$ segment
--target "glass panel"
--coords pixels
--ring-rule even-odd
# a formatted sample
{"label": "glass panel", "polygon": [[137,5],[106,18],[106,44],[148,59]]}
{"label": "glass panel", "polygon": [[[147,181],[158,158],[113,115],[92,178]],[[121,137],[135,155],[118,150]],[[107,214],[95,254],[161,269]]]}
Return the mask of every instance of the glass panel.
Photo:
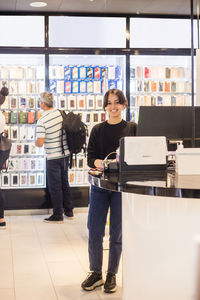
{"label": "glass panel", "polygon": [[131,56],[130,63],[130,103],[131,119],[137,122],[138,120],[138,112],[140,106],[149,106],[153,105],[166,106],[191,106],[191,58],[188,56],[144,56],[140,56]]}
{"label": "glass panel", "polygon": [[0,16],[0,26],[1,30],[0,41],[0,46],[26,46],[35,47],[44,46],[44,16]]}
{"label": "glass panel", "polygon": [[6,121],[6,129],[8,132],[8,136],[12,141],[12,146],[9,159],[1,175],[1,184],[3,188],[38,188],[45,187],[46,183],[44,153],[43,148],[37,148],[35,145],[35,133],[36,121],[41,115],[39,103],[40,93],[44,91],[44,55],[6,55],[2,54],[0,57],[1,64],[0,65],[0,76],[1,82],[6,80],[6,85],[9,89],[9,94],[0,109],[4,114]]}
{"label": "glass panel", "polygon": [[140,18],[132,18],[130,21],[130,44],[131,48],[190,48],[191,46],[190,19],[174,19]]}
{"label": "glass panel", "polygon": [[[125,91],[125,56],[121,56],[83,55],[50,55],[50,90],[54,95],[54,106],[59,109],[67,111],[73,111],[76,113],[80,114],[83,121],[88,127],[89,133],[95,124],[105,121],[107,117],[105,112],[103,109],[103,96],[106,91],[111,88],[118,88]],[[85,155],[82,153],[78,153],[76,162],[74,159],[72,168],[69,172],[69,177],[70,185],[83,185],[88,184],[88,169]]]}
{"label": "glass panel", "polygon": [[108,47],[122,48],[126,46],[126,18],[117,18],[95,17],[66,17],[54,16],[49,18],[50,30],[49,30],[50,41],[49,43],[50,47],[98,47]]}

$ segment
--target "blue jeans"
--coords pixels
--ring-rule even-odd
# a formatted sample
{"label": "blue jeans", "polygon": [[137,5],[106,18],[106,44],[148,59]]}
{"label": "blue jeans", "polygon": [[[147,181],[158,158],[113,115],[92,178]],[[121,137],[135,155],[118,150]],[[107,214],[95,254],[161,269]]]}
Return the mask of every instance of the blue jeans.
{"label": "blue jeans", "polygon": [[[47,179],[48,187],[50,194],[53,207],[53,214],[58,216],[62,216],[63,214],[63,208],[65,212],[66,211],[72,211],[73,207],[72,203],[72,199],[71,192],[68,180],[68,171],[69,157],[65,157],[65,161],[64,158],[57,159],[47,160]],[[64,160],[66,165],[64,169],[64,167]]]}
{"label": "blue jeans", "polygon": [[103,251],[103,238],[105,234],[105,228],[107,217],[108,210],[110,207],[110,237],[109,244],[110,246],[109,253],[108,272],[115,274],[117,273],[122,249],[122,222],[121,197],[121,193],[117,192],[108,191],[91,185],[90,202],[88,219],[89,239],[89,252],[90,270],[100,273],[102,271]]}

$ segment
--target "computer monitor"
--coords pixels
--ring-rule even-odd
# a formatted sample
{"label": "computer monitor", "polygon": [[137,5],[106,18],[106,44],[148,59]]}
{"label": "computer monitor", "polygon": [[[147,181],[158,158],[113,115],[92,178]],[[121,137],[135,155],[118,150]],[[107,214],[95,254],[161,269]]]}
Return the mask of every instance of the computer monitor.
{"label": "computer monitor", "polygon": [[[170,144],[171,141],[182,140],[185,147],[192,147],[192,136],[193,116],[195,119],[195,147],[200,147],[200,107],[196,107],[186,106],[182,107],[160,106],[141,106],[139,112],[139,119],[137,131],[137,136],[165,136]],[[169,145],[168,150],[176,150],[176,147]]]}

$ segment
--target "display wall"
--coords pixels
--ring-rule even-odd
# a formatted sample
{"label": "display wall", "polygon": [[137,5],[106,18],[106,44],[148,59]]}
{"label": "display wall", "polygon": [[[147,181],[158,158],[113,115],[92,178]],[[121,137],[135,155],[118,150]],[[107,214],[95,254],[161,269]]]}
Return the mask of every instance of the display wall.
{"label": "display wall", "polygon": [[[172,48],[173,43],[170,39],[170,35],[166,35],[165,48],[144,48],[134,48],[134,36],[137,37],[137,46],[141,27],[136,26],[137,32],[133,31],[134,18],[109,16],[88,17],[48,16],[29,15],[18,16],[22,20],[31,17],[31,22],[27,22],[27,28],[21,27],[20,36],[26,37],[28,26],[38,38],[31,43],[29,39],[24,39],[23,43],[16,41],[15,34],[19,31],[9,21],[12,16],[7,19],[7,28],[12,27],[13,33],[9,38],[9,42],[0,37],[0,75],[1,81],[5,80],[10,91],[6,104],[1,107],[6,117],[7,129],[13,144],[11,155],[1,175],[1,185],[5,192],[9,209],[13,208],[34,208],[49,207],[48,195],[48,182],[46,182],[45,163],[45,156],[43,150],[38,150],[35,146],[35,126],[40,115],[39,104],[39,94],[45,89],[54,93],[54,105],[59,109],[79,113],[82,119],[88,126],[89,132],[94,125],[106,119],[106,115],[102,108],[103,100],[103,95],[108,88],[120,88],[126,93],[129,104],[127,114],[122,115],[124,119],[138,121],[138,110],[141,105],[191,105],[191,79],[190,48]],[[87,178],[88,169],[85,156],[81,152],[73,162],[73,167],[69,172],[69,179],[74,197],[74,205],[87,205],[89,189]],[[81,39],[77,39],[78,34],[72,34],[73,30],[77,31],[77,24],[83,25],[82,29],[87,27],[87,23],[95,25],[88,35],[86,30]],[[180,37],[182,45],[188,44],[188,37],[182,33]],[[173,18],[173,24],[183,24],[184,20]],[[6,16],[0,16],[0,24],[6,21]],[[110,24],[112,25],[113,35],[109,37]],[[13,190],[16,196],[16,200],[11,200]],[[39,21],[39,25],[34,27],[34,19]],[[163,28],[160,34],[164,35],[167,28]],[[61,36],[70,36],[70,39],[61,39]],[[99,24],[108,24],[106,28]],[[180,32],[184,27],[178,26]],[[70,20],[71,28],[67,25]],[[41,26],[44,27],[41,34]],[[156,41],[160,40],[155,36]]]}
{"label": "display wall", "polygon": [[167,56],[143,55],[134,56],[132,55],[130,59],[130,119],[137,122],[139,109],[140,106],[191,106],[191,60],[189,56],[173,56],[175,55]]}
{"label": "display wall", "polygon": [[[95,55],[50,55],[49,78],[49,89],[54,95],[54,106],[60,110],[71,111],[80,115],[82,120],[88,126],[88,139],[90,134],[91,130],[94,125],[107,119],[107,115],[103,109],[103,96],[106,91],[111,88],[117,88],[123,90],[125,86],[125,56],[109,55],[105,56]],[[75,157],[73,159],[72,168],[69,172],[69,182],[71,186],[88,185],[88,169],[86,156],[84,153],[80,153]]]}
{"label": "display wall", "polygon": [[9,159],[7,161],[4,165],[1,175],[1,184],[2,188],[37,188],[46,187],[45,164],[44,149],[35,146],[35,135],[36,121],[41,117],[40,104],[40,94],[44,89],[44,55],[2,55],[0,57],[0,61],[4,63],[0,65],[0,77],[2,82],[6,82],[6,85],[9,89],[9,95],[4,103],[0,108],[5,117],[6,123],[5,129],[8,133],[8,137],[12,140],[12,146]]}

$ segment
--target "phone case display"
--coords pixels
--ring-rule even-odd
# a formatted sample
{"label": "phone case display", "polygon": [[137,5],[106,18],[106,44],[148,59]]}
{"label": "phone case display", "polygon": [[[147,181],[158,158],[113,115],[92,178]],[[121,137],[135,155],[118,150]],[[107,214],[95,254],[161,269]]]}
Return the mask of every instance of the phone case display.
{"label": "phone case display", "polygon": [[[50,79],[49,84],[50,90],[54,95],[54,106],[59,109],[64,110],[67,112],[72,111],[80,115],[83,122],[87,124],[89,133],[94,125],[106,120],[106,114],[103,108],[103,96],[106,91],[111,88],[115,88],[124,89],[124,57],[119,58],[115,57],[89,56],[85,57],[80,55],[74,56],[60,56],[52,55],[50,58],[50,64],[49,75]],[[69,170],[69,181],[70,185],[84,185],[88,184],[88,169],[86,157],[83,153],[79,153],[73,160],[72,165],[72,169]]]}
{"label": "phone case display", "polygon": [[45,167],[44,150],[35,146],[35,136],[36,122],[41,113],[39,110],[38,103],[40,93],[44,91],[44,68],[43,57],[31,56],[23,59],[23,64],[18,66],[18,58],[21,59],[18,55],[16,57],[11,59],[7,55],[8,61],[6,65],[0,65],[0,77],[2,81],[5,80],[9,89],[9,94],[5,102],[1,107],[1,110],[5,117],[6,123],[6,129],[8,133],[8,137],[12,139],[12,146],[9,158],[4,166],[1,176],[1,185],[5,188],[40,188],[46,186],[45,173]]}
{"label": "phone case display", "polygon": [[131,119],[137,122],[138,118],[139,106],[149,106],[153,105],[166,106],[191,106],[191,78],[190,59],[189,57],[167,56],[131,56],[130,77],[130,105]]}

